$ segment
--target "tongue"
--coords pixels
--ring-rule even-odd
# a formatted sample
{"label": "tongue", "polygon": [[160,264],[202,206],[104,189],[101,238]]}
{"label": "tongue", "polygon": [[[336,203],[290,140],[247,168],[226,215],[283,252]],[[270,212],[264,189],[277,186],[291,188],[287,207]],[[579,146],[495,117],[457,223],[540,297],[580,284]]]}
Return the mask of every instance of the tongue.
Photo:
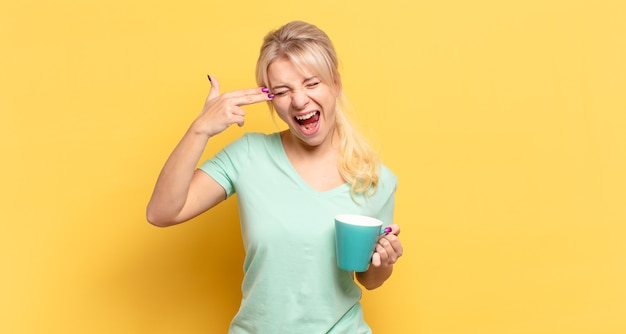
{"label": "tongue", "polygon": [[311,124],[317,122],[319,119],[319,114],[316,113],[314,116],[308,119],[299,121],[300,124],[303,125]]}

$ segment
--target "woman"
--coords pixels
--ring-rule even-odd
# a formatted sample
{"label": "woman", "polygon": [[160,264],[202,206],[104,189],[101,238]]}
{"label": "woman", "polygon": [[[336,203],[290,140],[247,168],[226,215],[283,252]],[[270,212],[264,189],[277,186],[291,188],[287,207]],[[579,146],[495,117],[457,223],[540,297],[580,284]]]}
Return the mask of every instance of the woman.
{"label": "woman", "polygon": [[[341,108],[343,95],[336,54],[329,37],[314,25],[296,21],[271,32],[265,37],[257,64],[257,82],[260,88],[246,89],[220,94],[218,80],[209,76],[212,86],[201,114],[192,124],[163,167],[147,209],[148,222],[158,226],[168,226],[186,221],[213,207],[236,192],[240,211],[242,235],[246,252],[241,306],[230,326],[229,333],[370,333],[360,306],[361,290],[354,280],[354,276],[365,289],[377,288],[390,277],[394,264],[402,254],[402,246],[398,238],[399,226],[392,224],[397,177],[377,160],[375,153],[360,137],[347,120]],[[354,273],[337,268],[334,244],[334,215],[352,213],[377,217],[392,228],[392,232],[380,238],[367,271]],[[288,130],[271,134],[249,133],[227,146],[213,158],[195,169],[208,140],[233,124],[243,126],[245,113],[242,106],[265,101],[288,126]]]}

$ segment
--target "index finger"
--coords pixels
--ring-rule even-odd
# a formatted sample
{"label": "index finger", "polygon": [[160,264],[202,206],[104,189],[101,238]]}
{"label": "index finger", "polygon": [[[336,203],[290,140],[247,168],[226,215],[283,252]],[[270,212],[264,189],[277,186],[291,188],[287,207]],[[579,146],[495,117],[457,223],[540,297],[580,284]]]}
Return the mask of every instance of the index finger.
{"label": "index finger", "polygon": [[224,93],[223,96],[232,100],[237,106],[241,106],[264,102],[272,100],[274,94],[270,94],[267,88],[260,87],[256,88],[245,89]]}
{"label": "index finger", "polygon": [[397,237],[400,233],[400,227],[396,224],[391,224],[389,227],[392,229],[390,233],[396,235]]}

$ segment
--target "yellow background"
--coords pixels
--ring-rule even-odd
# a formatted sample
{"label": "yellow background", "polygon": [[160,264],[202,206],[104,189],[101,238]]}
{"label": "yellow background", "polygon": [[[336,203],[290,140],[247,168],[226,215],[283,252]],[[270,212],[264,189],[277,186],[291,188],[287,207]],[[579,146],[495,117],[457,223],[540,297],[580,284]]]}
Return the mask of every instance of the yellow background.
{"label": "yellow background", "polygon": [[[354,107],[356,120],[380,150],[386,164],[399,176],[396,222],[401,225],[405,253],[392,278],[380,289],[363,294],[366,316],[375,333],[465,334],[542,333],[626,333],[626,19],[626,5],[622,0],[438,1],[391,1],[323,0],[310,2],[114,0],[104,1],[4,1],[0,7],[0,134],[1,138],[0,333],[224,333],[238,305],[243,254],[234,200],[188,223],[167,229],[154,228],[145,221],[144,210],[156,178],[166,158],[202,106],[208,87],[207,72],[221,80],[223,91],[254,86],[254,65],[263,34],[294,18],[316,23],[332,37],[340,54],[346,91]],[[244,128],[233,127],[210,143],[206,158],[246,131],[277,131],[263,104],[250,107]]]}

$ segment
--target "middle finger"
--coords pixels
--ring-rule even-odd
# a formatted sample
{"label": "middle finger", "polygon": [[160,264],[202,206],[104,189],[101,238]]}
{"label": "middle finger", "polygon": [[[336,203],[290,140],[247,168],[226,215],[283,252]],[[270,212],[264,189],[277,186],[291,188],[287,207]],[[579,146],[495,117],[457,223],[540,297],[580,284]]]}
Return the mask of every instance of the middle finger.
{"label": "middle finger", "polygon": [[224,97],[230,99],[235,105],[240,106],[248,105],[271,100],[269,92],[266,88],[253,88],[249,89],[245,89],[231,92],[224,93]]}
{"label": "middle finger", "polygon": [[392,242],[386,238],[382,238],[379,242],[380,246],[384,249],[391,263],[395,263],[396,262],[398,257],[398,253],[396,249],[394,247]]}

